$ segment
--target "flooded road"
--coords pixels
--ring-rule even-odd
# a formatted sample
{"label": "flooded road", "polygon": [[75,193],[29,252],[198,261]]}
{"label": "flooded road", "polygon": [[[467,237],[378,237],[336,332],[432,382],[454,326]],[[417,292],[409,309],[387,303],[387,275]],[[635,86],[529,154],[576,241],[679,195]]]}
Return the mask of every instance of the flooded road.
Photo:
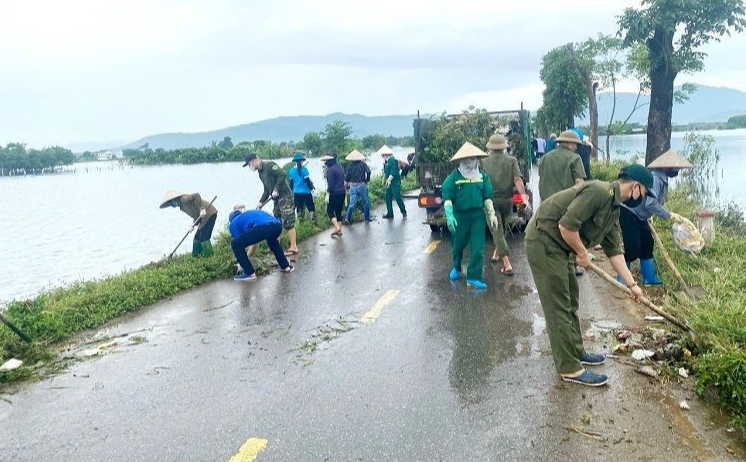
{"label": "flooded road", "polygon": [[[477,293],[447,279],[451,250],[446,236],[434,235],[421,222],[425,215],[408,199],[409,218],[346,226],[342,239],[332,239],[327,232],[303,242],[294,274],[273,273],[250,283],[223,281],[181,294],[98,332],[101,354],[84,360],[51,379],[23,386],[0,401],[0,455],[14,461],[44,460],[49,453],[60,461],[113,461],[228,460],[244,448],[262,461],[597,460],[711,460],[721,458],[725,450],[702,441],[684,412],[666,402],[664,393],[630,368],[611,360],[598,369],[612,377],[608,388],[591,389],[558,382],[545,332],[544,319],[519,236],[509,239],[516,276],[510,279],[499,274],[498,266],[487,263],[485,278],[490,288]],[[606,329],[613,321],[630,326],[638,319],[626,301],[614,299],[603,282],[588,275],[580,279],[582,331]],[[594,333],[585,345],[592,351],[609,351],[608,338]],[[573,431],[572,427],[602,436],[593,439]],[[74,347],[70,355],[92,348],[90,344]]]}

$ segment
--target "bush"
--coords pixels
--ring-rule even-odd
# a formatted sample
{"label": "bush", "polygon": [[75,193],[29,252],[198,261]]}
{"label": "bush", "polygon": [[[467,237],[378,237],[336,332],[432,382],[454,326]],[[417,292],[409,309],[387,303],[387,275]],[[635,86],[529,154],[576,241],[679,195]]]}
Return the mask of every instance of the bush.
{"label": "bush", "polygon": [[619,172],[623,166],[627,165],[627,162],[620,160],[614,160],[607,164],[591,159],[591,175],[593,179],[611,182],[617,180]]}

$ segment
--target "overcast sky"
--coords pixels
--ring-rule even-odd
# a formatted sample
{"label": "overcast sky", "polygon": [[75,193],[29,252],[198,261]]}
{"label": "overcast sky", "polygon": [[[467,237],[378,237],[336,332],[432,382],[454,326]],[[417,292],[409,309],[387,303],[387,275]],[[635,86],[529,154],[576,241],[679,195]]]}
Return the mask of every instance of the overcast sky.
{"label": "overcast sky", "polygon": [[[370,115],[407,114],[462,109],[471,104],[492,109],[513,109],[523,101],[530,110],[540,107],[542,87],[538,75],[541,56],[550,49],[571,41],[580,41],[599,32],[615,33],[617,15],[637,1],[574,0],[568,8],[555,1],[366,1],[121,0],[0,0],[0,144],[18,140],[35,147],[88,141],[133,140],[152,134],[171,131],[193,132],[221,128],[284,115],[321,115],[337,111]],[[707,47],[706,72],[680,80],[746,90],[746,70],[743,65],[744,34]]]}

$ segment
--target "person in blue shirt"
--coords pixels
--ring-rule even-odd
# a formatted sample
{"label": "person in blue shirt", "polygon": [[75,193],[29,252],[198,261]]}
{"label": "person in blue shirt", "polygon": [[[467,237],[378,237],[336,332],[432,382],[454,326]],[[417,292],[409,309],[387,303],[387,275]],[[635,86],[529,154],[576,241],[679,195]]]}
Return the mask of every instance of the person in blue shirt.
{"label": "person in blue shirt", "polygon": [[299,219],[305,219],[305,210],[308,209],[312,221],[316,224],[316,211],[313,199],[312,192],[315,188],[310,178],[310,174],[307,168],[303,165],[306,159],[302,151],[296,151],[291,161],[297,164],[288,171],[288,177],[293,194],[296,211]]}
{"label": "person in blue shirt", "polygon": [[268,246],[274,255],[283,272],[288,273],[295,269],[289,262],[278,239],[282,231],[282,223],[275,217],[261,210],[253,210],[243,211],[239,208],[234,210],[229,216],[229,231],[232,238],[231,247],[237,260],[243,270],[233,278],[237,281],[248,281],[257,279],[256,273],[247,255],[246,248],[266,240]]}

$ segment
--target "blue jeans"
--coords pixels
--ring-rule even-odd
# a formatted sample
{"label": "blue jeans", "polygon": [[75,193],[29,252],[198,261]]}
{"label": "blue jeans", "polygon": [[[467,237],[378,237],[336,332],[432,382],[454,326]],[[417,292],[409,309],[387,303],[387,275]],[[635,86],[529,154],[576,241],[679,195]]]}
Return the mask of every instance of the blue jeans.
{"label": "blue jeans", "polygon": [[359,198],[362,199],[364,216],[366,220],[370,220],[370,200],[369,200],[367,184],[361,183],[362,184],[351,185],[349,189],[350,191],[350,198],[347,213],[347,220],[350,221],[351,219]]}
{"label": "blue jeans", "polygon": [[289,264],[282,247],[278,239],[282,231],[282,225],[278,223],[272,223],[272,224],[256,226],[249,229],[236,238],[232,239],[231,244],[232,249],[237,260],[245,273],[249,275],[255,272],[246,252],[246,247],[253,245],[265,240],[280,266],[283,269],[287,268]]}

